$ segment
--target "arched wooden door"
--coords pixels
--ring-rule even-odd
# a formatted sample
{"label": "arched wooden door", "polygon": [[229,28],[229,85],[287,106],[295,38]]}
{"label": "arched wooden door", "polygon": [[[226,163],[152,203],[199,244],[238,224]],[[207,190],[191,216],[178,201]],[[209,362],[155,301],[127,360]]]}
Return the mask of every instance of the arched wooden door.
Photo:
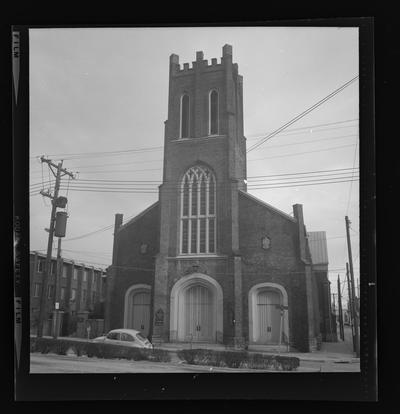
{"label": "arched wooden door", "polygon": [[150,327],[150,293],[142,291],[137,293],[133,292],[131,303],[131,316],[128,321],[128,328],[135,329],[141,332],[143,336],[147,337],[149,335]]}
{"label": "arched wooden door", "polygon": [[185,292],[185,339],[197,342],[210,342],[215,340],[214,336],[214,305],[212,292],[207,287],[200,285],[195,285],[188,288]]}
{"label": "arched wooden door", "polygon": [[281,329],[281,312],[279,307],[281,304],[281,296],[279,292],[271,290],[263,290],[257,296],[257,319],[256,342],[262,344],[275,344],[279,343],[279,337]]}

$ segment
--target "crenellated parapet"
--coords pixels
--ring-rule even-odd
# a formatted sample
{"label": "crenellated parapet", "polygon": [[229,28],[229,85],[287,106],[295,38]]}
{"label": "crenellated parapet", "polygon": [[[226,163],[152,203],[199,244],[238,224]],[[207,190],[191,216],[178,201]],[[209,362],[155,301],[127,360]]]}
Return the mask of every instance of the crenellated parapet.
{"label": "crenellated parapet", "polygon": [[184,62],[182,66],[179,62],[179,56],[175,54],[170,55],[170,75],[175,77],[176,76],[193,75],[197,71],[208,72],[217,71],[221,71],[225,69],[228,65],[232,66],[232,70],[234,74],[238,75],[238,67],[237,63],[233,64],[232,61],[232,46],[226,44],[223,48],[223,54],[219,63],[217,58],[211,58],[211,63],[206,59],[204,59],[204,55],[203,51],[196,51],[196,60],[191,63],[185,63]]}

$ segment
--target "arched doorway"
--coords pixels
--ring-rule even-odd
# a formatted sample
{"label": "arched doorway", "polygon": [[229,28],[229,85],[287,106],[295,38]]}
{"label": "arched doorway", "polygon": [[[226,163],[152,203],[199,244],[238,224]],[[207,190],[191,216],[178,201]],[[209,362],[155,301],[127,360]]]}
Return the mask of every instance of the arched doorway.
{"label": "arched doorway", "polygon": [[280,285],[272,283],[262,283],[253,287],[249,293],[249,339],[250,343],[258,344],[271,345],[288,342],[289,338],[288,313],[287,305],[288,303],[286,290]]}
{"label": "arched doorway", "polygon": [[140,284],[131,286],[127,291],[125,297],[124,327],[130,329],[135,329],[141,332],[143,336],[148,336],[150,332],[150,325],[151,287],[147,285]]}
{"label": "arched doorway", "polygon": [[198,273],[183,277],[174,286],[171,291],[170,326],[170,341],[213,342],[211,343],[222,342],[223,323],[222,294],[222,290],[220,286],[214,279],[209,276]]}
{"label": "arched doorway", "polygon": [[215,339],[213,334],[215,331],[214,322],[215,306],[212,292],[208,287],[201,284],[193,284],[183,291],[181,298],[184,302],[185,313],[184,314],[184,331],[181,337],[198,342],[213,342]]}

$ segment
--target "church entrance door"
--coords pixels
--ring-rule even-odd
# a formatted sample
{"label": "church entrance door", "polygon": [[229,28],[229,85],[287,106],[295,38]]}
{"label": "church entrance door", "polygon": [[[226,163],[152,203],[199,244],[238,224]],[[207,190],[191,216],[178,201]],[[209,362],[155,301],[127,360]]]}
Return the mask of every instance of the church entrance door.
{"label": "church entrance door", "polygon": [[264,344],[279,344],[279,337],[281,329],[281,313],[280,309],[281,303],[281,296],[279,292],[271,290],[263,290],[257,296],[257,311],[258,321],[255,338],[257,343]]}
{"label": "church entrance door", "polygon": [[149,333],[150,323],[150,292],[138,292],[132,296],[131,316],[128,328],[137,330],[141,332],[143,336],[147,337]]}
{"label": "church entrance door", "polygon": [[214,315],[213,308],[214,308],[212,291],[203,285],[195,285],[188,288],[185,292],[185,321],[184,325],[185,329],[185,336],[188,340],[192,340],[195,342],[210,342],[215,341],[214,334],[215,330],[213,325]]}

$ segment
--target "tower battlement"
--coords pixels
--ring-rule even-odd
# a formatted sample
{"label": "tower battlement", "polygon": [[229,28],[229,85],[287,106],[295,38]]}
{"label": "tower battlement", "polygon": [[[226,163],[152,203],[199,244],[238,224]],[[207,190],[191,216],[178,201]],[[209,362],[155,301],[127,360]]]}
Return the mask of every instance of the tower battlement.
{"label": "tower battlement", "polygon": [[193,74],[197,70],[207,71],[222,70],[227,65],[232,65],[234,72],[238,72],[238,65],[232,63],[232,46],[227,44],[222,48],[223,53],[219,63],[217,58],[211,58],[211,63],[206,59],[204,59],[204,55],[203,51],[196,51],[196,60],[192,61],[192,65],[189,63],[183,63],[183,66],[179,62],[179,56],[175,54],[170,55],[170,71],[171,75],[176,76],[189,74]]}

